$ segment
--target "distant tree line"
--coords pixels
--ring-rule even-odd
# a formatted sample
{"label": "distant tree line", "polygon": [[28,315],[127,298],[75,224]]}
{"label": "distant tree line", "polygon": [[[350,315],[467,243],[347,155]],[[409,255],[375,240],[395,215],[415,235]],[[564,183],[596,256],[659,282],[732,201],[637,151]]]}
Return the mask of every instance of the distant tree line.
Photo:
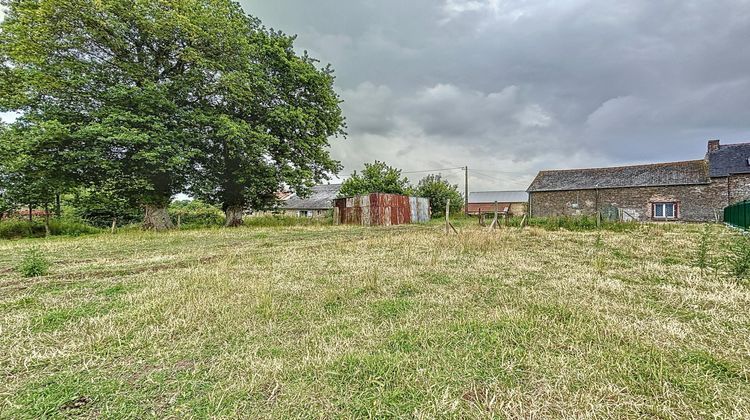
{"label": "distant tree line", "polygon": [[416,186],[411,185],[407,177],[402,177],[402,171],[378,160],[373,163],[366,163],[361,173],[354,171],[351,176],[342,183],[339,194],[343,197],[374,193],[385,193],[411,195],[429,198],[433,216],[439,217],[444,216],[447,203],[450,199],[450,209],[452,213],[460,211],[463,206],[463,199],[456,185],[450,183],[439,174],[430,174],[420,180]]}
{"label": "distant tree line", "polygon": [[166,208],[176,194],[185,193],[222,208],[229,226],[241,225],[243,210],[273,205],[276,192],[285,187],[304,194],[315,184],[338,172],[342,166],[329,155],[329,138],[346,134],[331,67],[320,68],[315,58],[293,51],[294,37],[264,28],[259,20],[246,14],[237,2],[225,0],[1,0],[6,9],[4,22],[0,23],[0,111],[20,112],[18,121],[0,127],[0,211],[26,206],[54,208],[57,196],[73,193],[80,200],[100,200],[103,212],[136,207],[143,210],[143,228],[162,230],[173,226]]}

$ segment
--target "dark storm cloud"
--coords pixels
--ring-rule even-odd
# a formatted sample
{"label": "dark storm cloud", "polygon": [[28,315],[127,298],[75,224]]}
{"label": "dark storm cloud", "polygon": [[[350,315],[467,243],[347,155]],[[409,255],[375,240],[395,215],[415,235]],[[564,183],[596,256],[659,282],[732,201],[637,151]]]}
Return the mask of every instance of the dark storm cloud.
{"label": "dark storm cloud", "polygon": [[266,25],[299,35],[297,46],[334,65],[350,133],[348,141],[334,141],[333,153],[350,171],[377,158],[410,170],[461,165],[496,171],[477,176],[473,183],[482,188],[524,188],[537,169],[699,158],[709,137],[738,142],[750,139],[750,54],[750,1],[693,2],[689,1],[523,1],[471,0],[365,1],[249,0],[242,2],[248,12],[261,18]]}

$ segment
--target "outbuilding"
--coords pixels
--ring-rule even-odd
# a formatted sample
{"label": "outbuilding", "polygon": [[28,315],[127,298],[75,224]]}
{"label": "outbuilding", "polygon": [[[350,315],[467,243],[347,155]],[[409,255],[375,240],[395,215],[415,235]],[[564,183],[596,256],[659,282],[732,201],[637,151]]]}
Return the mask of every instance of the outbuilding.
{"label": "outbuilding", "polygon": [[615,167],[541,171],[528,189],[530,196],[530,215],[536,217],[590,215],[600,213],[608,218],[645,221],[715,221],[723,218],[723,209],[727,206],[750,198],[750,143],[722,145],[718,140],[710,140],[705,158],[697,160]]}
{"label": "outbuilding", "polygon": [[338,195],[341,185],[339,184],[330,184],[326,185],[319,185],[312,187],[310,194],[306,197],[301,197],[294,193],[280,204],[280,209],[285,215],[303,217],[325,217],[333,208],[333,201]]}
{"label": "outbuilding", "polygon": [[397,194],[373,193],[371,194],[334,199],[333,217],[335,224],[344,224],[370,226],[387,226],[414,223],[421,223],[429,221],[431,212],[429,198],[413,197]]}
{"label": "outbuilding", "polygon": [[483,192],[472,192],[469,194],[468,207],[468,214],[477,215],[481,213],[494,213],[497,204],[499,213],[505,214],[511,216],[521,216],[525,215],[527,211],[528,195],[527,191],[485,191]]}

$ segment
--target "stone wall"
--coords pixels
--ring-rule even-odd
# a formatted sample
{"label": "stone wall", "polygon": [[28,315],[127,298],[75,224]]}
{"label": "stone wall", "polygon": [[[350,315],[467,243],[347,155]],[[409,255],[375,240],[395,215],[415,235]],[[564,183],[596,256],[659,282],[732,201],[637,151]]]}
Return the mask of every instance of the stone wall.
{"label": "stone wall", "polygon": [[728,180],[729,184],[730,204],[732,204],[750,199],[750,174],[742,174],[730,176]]}
{"label": "stone wall", "polygon": [[[611,206],[623,210],[623,218],[643,221],[652,220],[652,204],[659,202],[676,202],[678,206],[678,220],[689,221],[713,221],[717,217],[722,218],[724,208],[727,204],[727,178],[716,178],[711,184],[657,187],[636,187],[590,190],[552,191],[548,192],[531,192],[530,197],[530,212],[533,217],[592,215],[596,214],[597,208],[601,209]],[[749,177],[743,185],[749,195],[750,188],[747,184]],[[738,180],[738,184],[743,182]]]}

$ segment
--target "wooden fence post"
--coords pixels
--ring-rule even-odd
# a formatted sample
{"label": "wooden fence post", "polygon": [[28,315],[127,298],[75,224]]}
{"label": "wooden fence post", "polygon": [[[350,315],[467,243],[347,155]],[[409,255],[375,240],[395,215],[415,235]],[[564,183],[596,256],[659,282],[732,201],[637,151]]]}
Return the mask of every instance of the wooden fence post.
{"label": "wooden fence post", "polygon": [[450,213],[450,199],[448,199],[446,205],[445,215],[445,219],[446,225],[445,224],[446,234],[449,234],[451,229],[456,233],[458,233],[455,227],[451,224],[449,219]]}
{"label": "wooden fence post", "polygon": [[522,231],[526,223],[527,219],[527,215],[525,214],[522,219],[520,223],[520,225],[519,229]]}
{"label": "wooden fence post", "polygon": [[111,233],[114,234],[116,230],[116,224],[117,220],[116,216],[113,220],[111,228]]}
{"label": "wooden fence post", "polygon": [[493,221],[489,227],[489,230],[491,230],[499,228],[498,214],[499,210],[498,206],[499,206],[498,202],[496,200],[495,203],[495,208]]}

